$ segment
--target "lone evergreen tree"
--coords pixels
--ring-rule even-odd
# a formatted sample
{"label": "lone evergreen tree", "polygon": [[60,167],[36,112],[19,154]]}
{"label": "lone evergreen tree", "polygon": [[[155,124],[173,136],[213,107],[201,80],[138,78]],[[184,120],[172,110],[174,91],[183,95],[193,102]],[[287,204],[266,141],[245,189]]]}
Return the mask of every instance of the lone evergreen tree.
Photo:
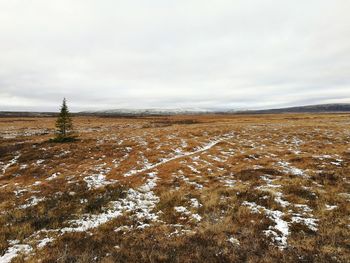
{"label": "lone evergreen tree", "polygon": [[70,116],[69,110],[66,101],[64,97],[63,102],[60,111],[60,113],[56,121],[56,129],[57,134],[56,141],[66,141],[74,138],[70,136],[73,130],[72,120]]}

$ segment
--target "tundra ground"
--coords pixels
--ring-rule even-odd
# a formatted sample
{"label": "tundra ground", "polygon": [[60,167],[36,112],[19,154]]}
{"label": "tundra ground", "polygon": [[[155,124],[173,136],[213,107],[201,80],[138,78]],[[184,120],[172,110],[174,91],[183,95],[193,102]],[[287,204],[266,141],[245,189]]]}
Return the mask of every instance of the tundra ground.
{"label": "tundra ground", "polygon": [[190,116],[123,118],[74,117],[73,121],[79,141],[68,143],[53,143],[48,140],[54,136],[54,118],[0,118],[0,262],[350,262],[350,116],[346,114],[282,114],[251,116]]}

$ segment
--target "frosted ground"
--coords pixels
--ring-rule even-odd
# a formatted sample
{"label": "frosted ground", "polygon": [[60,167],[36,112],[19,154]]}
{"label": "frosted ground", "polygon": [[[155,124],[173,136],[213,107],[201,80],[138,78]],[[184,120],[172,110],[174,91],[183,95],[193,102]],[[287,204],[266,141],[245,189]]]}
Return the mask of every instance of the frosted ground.
{"label": "frosted ground", "polygon": [[270,115],[266,116],[200,116],[124,119],[82,117],[74,119],[80,142],[57,144],[46,142],[52,136],[54,119],[40,118],[30,120],[3,118],[0,123],[0,228],[0,262],[53,262],[128,262],[136,260],[142,262],[199,262],[205,259],[209,262],[255,261],[274,262],[280,260],[288,262],[347,262],[350,258],[348,241],[350,237],[349,201],[350,119],[347,115]]}

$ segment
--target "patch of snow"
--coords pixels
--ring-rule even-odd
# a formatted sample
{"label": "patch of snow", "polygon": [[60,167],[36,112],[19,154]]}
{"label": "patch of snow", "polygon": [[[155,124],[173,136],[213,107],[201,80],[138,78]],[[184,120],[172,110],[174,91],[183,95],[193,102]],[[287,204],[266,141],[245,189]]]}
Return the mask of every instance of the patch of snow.
{"label": "patch of snow", "polygon": [[[265,212],[268,217],[272,220],[273,220],[276,225],[274,227],[270,226],[269,227],[269,231],[268,229],[265,233],[268,235],[272,233],[276,242],[280,245],[278,246],[283,249],[287,246],[287,238],[289,234],[289,229],[288,222],[285,221],[281,218],[284,216],[284,213],[280,211],[276,210],[272,210],[266,209]],[[274,230],[277,230],[281,233],[276,235]]]}
{"label": "patch of snow", "polygon": [[294,216],[292,216],[292,223],[300,223],[305,225],[311,230],[316,232],[318,230],[318,226],[317,224],[318,220],[314,218],[306,218],[302,217],[298,214],[294,214]]}
{"label": "patch of snow", "polygon": [[87,184],[87,188],[88,186],[89,190],[94,189],[96,189],[106,185],[115,183],[117,181],[113,180],[109,180],[111,181],[106,180],[106,174],[108,174],[111,170],[111,168],[105,168],[103,167],[107,164],[103,163],[105,164],[99,165],[94,168],[97,173],[89,176],[87,176],[83,179]]}
{"label": "patch of snow", "polygon": [[20,189],[18,190],[14,190],[14,193],[17,197],[22,195],[24,192],[28,192],[28,190],[26,189]]}
{"label": "patch of snow", "polygon": [[13,244],[12,246],[8,248],[4,255],[0,256],[0,262],[3,263],[9,263],[20,253],[30,253],[28,252],[32,251],[32,247],[28,245],[24,244]]}
{"label": "patch of snow", "polygon": [[311,213],[312,211],[312,210],[308,205],[302,204],[295,204],[294,206],[300,209],[305,213]]}
{"label": "patch of snow", "polygon": [[182,213],[186,215],[190,215],[191,213],[192,212],[188,211],[186,207],[182,206],[178,206],[174,207],[174,210],[179,213]]}
{"label": "patch of snow", "polygon": [[333,161],[329,163],[332,164],[336,166],[341,166],[341,162],[336,162]]}
{"label": "patch of snow", "polygon": [[190,201],[192,207],[197,208],[201,207],[203,205],[201,204],[200,204],[198,200],[195,198],[191,198]]}
{"label": "patch of snow", "polygon": [[305,172],[302,170],[298,168],[291,166],[289,162],[279,161],[277,164],[281,166],[287,174],[288,173],[289,173],[293,175],[300,176],[305,176]]}
{"label": "patch of snow", "polygon": [[146,184],[142,186],[137,190],[131,189],[128,190],[125,198],[115,201],[110,202],[108,206],[104,208],[104,212],[96,215],[86,214],[80,219],[70,221],[72,226],[61,229],[60,232],[64,233],[67,232],[81,232],[86,231],[90,229],[95,228],[107,222],[124,214],[125,213],[129,213],[138,220],[137,224],[145,227],[145,221],[149,224],[149,221],[158,221],[158,215],[152,212],[156,205],[159,201],[159,197],[154,194],[151,190],[156,186],[155,181],[159,178],[153,173],[151,173],[151,179],[147,180]]}
{"label": "patch of snow", "polygon": [[236,181],[237,180],[228,179],[226,179],[221,182],[223,182],[225,186],[229,187],[233,187],[235,185]]}
{"label": "patch of snow", "polygon": [[20,167],[21,170],[26,169],[28,166],[28,164],[21,164]]}
{"label": "patch of snow", "polygon": [[62,152],[54,156],[59,158],[62,157],[63,157],[69,154],[70,153],[72,152],[68,150],[64,151],[62,151]]}
{"label": "patch of snow", "polygon": [[198,222],[202,220],[202,217],[198,214],[192,214],[191,217],[197,221],[198,221]]}
{"label": "patch of snow", "polygon": [[271,210],[259,205],[258,206],[255,202],[251,202],[245,201],[241,204],[250,207],[251,211],[254,213],[261,213],[262,210],[267,216],[267,217],[275,223],[275,226],[269,226],[269,229],[264,231],[265,235],[268,236],[272,236],[274,241],[276,242],[278,247],[282,250],[287,247],[287,238],[289,234],[289,229],[288,222],[287,222],[281,218],[284,216],[284,213],[280,211],[276,210]]}
{"label": "patch of snow", "polygon": [[88,176],[84,178],[84,180],[87,184],[87,188],[88,186],[89,190],[94,189],[96,189],[109,184],[111,184],[114,182],[106,180],[106,178],[104,175],[100,174],[96,174],[94,175]]}
{"label": "patch of snow", "polygon": [[[192,185],[197,189],[202,189],[203,187],[204,186],[196,182],[192,181],[189,181],[191,180],[187,177],[183,175],[180,175],[178,178],[182,179],[184,182],[190,185]],[[181,171],[182,173],[181,169],[179,172]]]}
{"label": "patch of snow", "polygon": [[239,246],[240,244],[239,240],[233,237],[230,237],[230,239],[229,237],[227,241],[233,245],[235,245]]}
{"label": "patch of snow", "polygon": [[[126,160],[129,156],[129,152],[128,152],[124,154],[124,156],[119,159],[115,159],[111,162],[113,163],[115,168],[117,168],[120,164],[121,163]],[[131,149],[130,147],[126,147],[126,148],[130,148]]]}
{"label": "patch of snow", "polygon": [[188,165],[188,166],[192,172],[200,174],[199,173],[201,172],[199,171],[194,167],[190,165]]}
{"label": "patch of snow", "polygon": [[38,165],[42,164],[45,160],[41,159],[40,159],[36,161],[36,165]]}
{"label": "patch of snow", "polygon": [[213,156],[215,157],[211,157],[211,159],[218,162],[223,163],[227,161],[227,159],[223,159],[218,157],[219,156]]}
{"label": "patch of snow", "polygon": [[60,175],[60,172],[56,172],[58,173],[54,173],[49,177],[45,179],[48,181],[50,181],[56,178]]}
{"label": "patch of snow", "polygon": [[115,218],[119,217],[123,213],[117,208],[114,210],[109,210],[106,212],[96,215],[92,215],[88,214],[84,215],[81,219],[75,220],[70,221],[71,227],[66,227],[62,229],[58,230],[62,233],[71,232],[82,232],[86,231],[90,229],[96,228],[102,224],[103,224]]}
{"label": "patch of snow", "polygon": [[47,237],[43,239],[38,241],[38,248],[42,248],[44,247],[49,243],[53,242],[55,240],[52,238]]}
{"label": "patch of snow", "polygon": [[149,192],[157,185],[156,182],[158,179],[156,175],[156,173],[149,173],[148,176],[152,178],[148,179],[147,179],[146,183],[142,186],[138,188],[138,190],[144,193],[147,192]]}
{"label": "patch of snow", "polygon": [[198,214],[192,214],[186,207],[182,206],[178,206],[174,207],[174,210],[178,213],[185,214],[183,215],[189,216],[193,219],[199,222],[200,220],[201,222],[202,217]]}
{"label": "patch of snow", "polygon": [[121,226],[113,230],[116,232],[126,232],[131,230],[132,228],[133,230],[133,226]]}
{"label": "patch of snow", "polygon": [[187,142],[183,139],[181,139],[181,146],[182,148],[186,148],[188,146]]}
{"label": "patch of snow", "polygon": [[335,205],[330,205],[326,204],[325,207],[326,205],[326,210],[333,210],[337,208],[339,206]]}
{"label": "patch of snow", "polygon": [[2,161],[0,164],[2,165],[2,174],[4,175],[7,169],[13,165],[16,164],[20,156],[20,153],[17,152],[16,154],[18,154],[12,158],[7,164],[3,165]]}
{"label": "patch of snow", "polygon": [[44,198],[37,198],[36,196],[32,196],[31,198],[30,196],[30,201],[23,205],[19,206],[20,209],[25,209],[29,207],[35,206],[36,205],[40,202],[46,199]]}
{"label": "patch of snow", "polygon": [[286,207],[290,205],[290,202],[287,201],[282,199],[283,195],[282,193],[278,192],[275,193],[276,196],[274,200],[283,207]]}

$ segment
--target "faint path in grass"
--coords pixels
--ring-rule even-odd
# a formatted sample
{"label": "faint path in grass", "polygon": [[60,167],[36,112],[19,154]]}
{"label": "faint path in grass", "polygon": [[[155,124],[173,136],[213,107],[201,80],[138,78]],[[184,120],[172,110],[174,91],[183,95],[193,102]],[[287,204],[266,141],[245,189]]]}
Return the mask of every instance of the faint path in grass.
{"label": "faint path in grass", "polygon": [[126,177],[145,172],[153,169],[157,167],[172,161],[189,156],[195,155],[196,154],[201,153],[210,149],[219,143],[224,141],[228,143],[230,143],[225,140],[230,139],[234,137],[233,133],[229,133],[224,135],[218,139],[210,141],[209,143],[203,146],[197,150],[190,152],[184,152],[180,154],[173,157],[163,159],[162,161],[154,164],[150,164],[141,169],[133,170],[130,171],[123,175]]}

